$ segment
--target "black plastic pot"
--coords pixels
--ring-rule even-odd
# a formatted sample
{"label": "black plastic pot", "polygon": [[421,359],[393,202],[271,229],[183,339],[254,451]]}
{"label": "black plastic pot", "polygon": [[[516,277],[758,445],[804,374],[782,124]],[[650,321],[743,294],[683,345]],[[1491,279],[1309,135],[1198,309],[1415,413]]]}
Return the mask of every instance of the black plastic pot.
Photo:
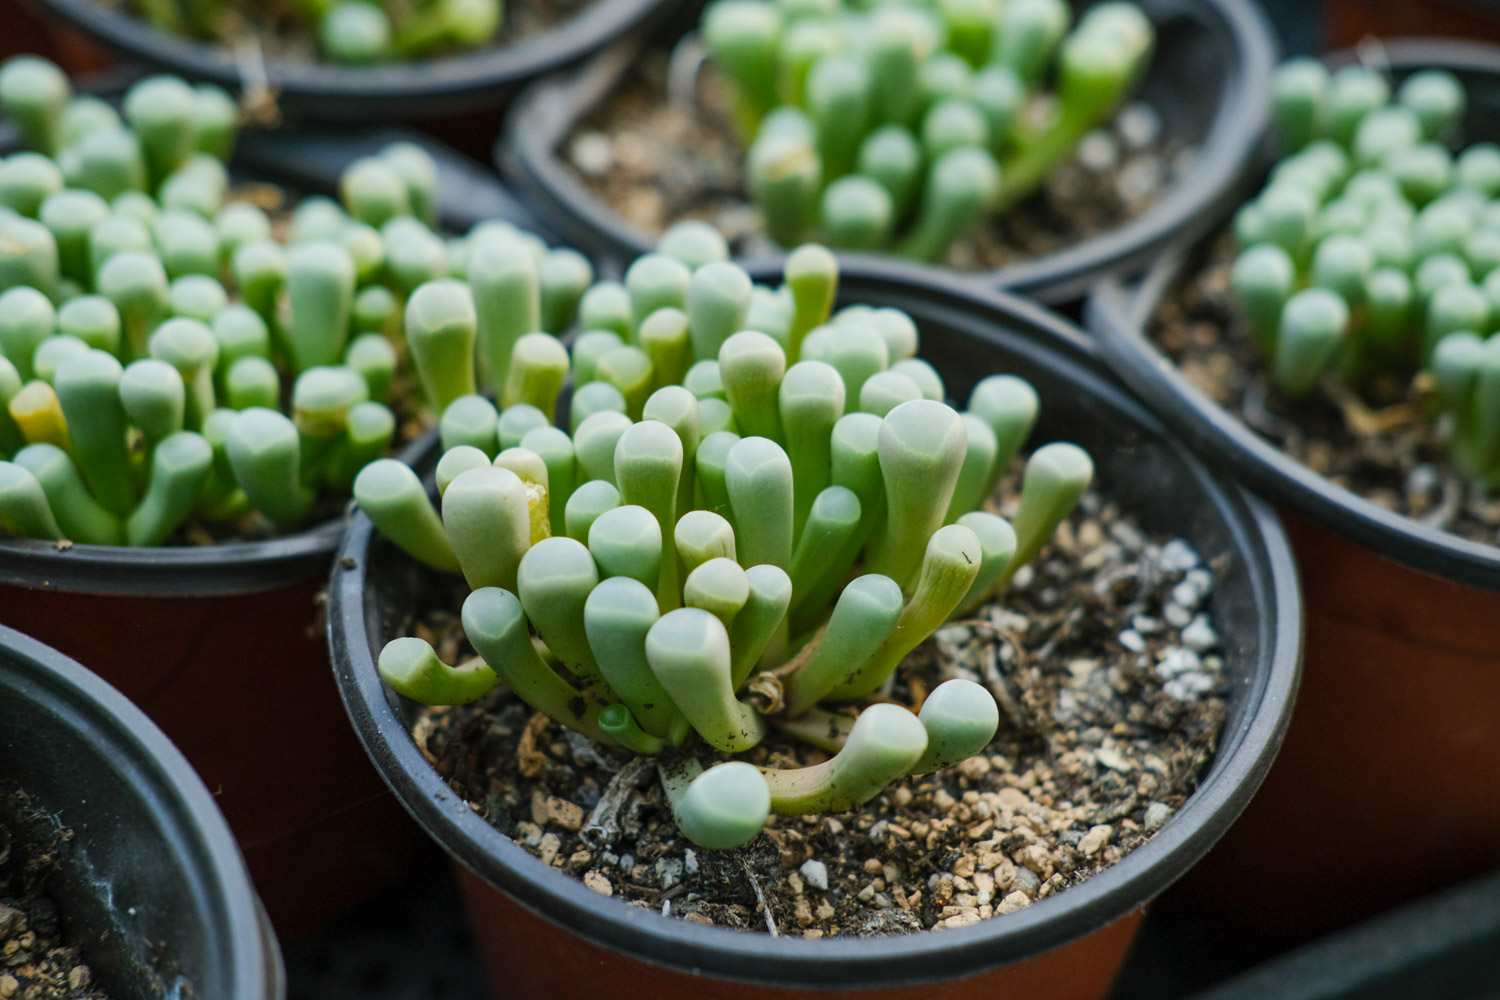
{"label": "black plastic pot", "polygon": [[1493,873],[1446,892],[1423,899],[1350,930],[1298,950],[1196,996],[1192,1000],[1388,1000],[1415,997],[1476,998],[1500,996],[1500,873]]}
{"label": "black plastic pot", "polygon": [[[143,549],[0,539],[0,624],[20,629],[80,660],[139,705],[176,743],[209,785],[238,837],[258,889],[281,936],[290,941],[401,877],[426,842],[372,773],[344,718],[331,678],[318,601],[345,525],[337,518],[292,535],[264,541]],[[483,217],[506,217],[527,224],[492,177],[478,167],[407,130],[324,130],[245,135],[232,166],[236,173],[277,180],[299,190],[334,192],[340,168],[354,157],[398,138],[421,143],[439,159],[441,209],[447,224],[458,230]]]}
{"label": "black plastic pot", "polygon": [[[207,788],[168,738],[128,700],[93,673],[36,640],[0,626],[0,786],[21,789],[56,829],[72,831],[70,839],[51,844],[57,861],[45,877],[46,893],[59,904],[67,940],[80,946],[97,984],[123,1000],[184,996],[238,1000],[275,1000],[285,995],[279,951],[233,839]],[[33,845],[15,844],[18,853]]]}
{"label": "black plastic pot", "polygon": [[[1500,758],[1500,730],[1493,724],[1500,707],[1500,548],[1471,542],[1394,514],[1325,479],[1285,455],[1199,391],[1143,333],[1158,305],[1188,264],[1179,259],[1161,261],[1134,287],[1106,281],[1088,301],[1089,326],[1099,335],[1101,353],[1118,375],[1194,449],[1282,507],[1298,559],[1307,611],[1306,667],[1298,714],[1276,768],[1250,810],[1193,880],[1199,895],[1223,919],[1242,919],[1259,931],[1306,939],[1485,869],[1500,855],[1500,788],[1488,763]],[[1374,48],[1398,76],[1426,66],[1444,66],[1463,79],[1469,90],[1467,133],[1471,140],[1500,138],[1500,47],[1410,39]]]}
{"label": "black plastic pot", "polygon": [[552,31],[519,43],[428,60],[361,67],[315,62],[270,61],[257,65],[257,54],[233,52],[205,42],[167,34],[116,6],[92,0],[33,0],[52,14],[112,50],[141,63],[193,79],[212,81],[237,94],[251,86],[261,72],[282,110],[309,119],[329,121],[389,121],[393,119],[425,119],[496,107],[528,80],[572,64],[656,15],[666,5],[660,0],[601,0]]}
{"label": "black plastic pot", "polygon": [[[1157,30],[1156,55],[1139,95],[1158,110],[1166,133],[1198,147],[1195,165],[1156,205],[1120,227],[1062,251],[973,276],[976,281],[1054,304],[1079,299],[1102,275],[1138,273],[1169,245],[1201,235],[1207,222],[1242,195],[1266,121],[1275,46],[1259,8],[1247,0],[1139,0]],[[495,154],[502,173],[546,224],[575,246],[602,261],[614,260],[620,267],[653,248],[657,237],[630,224],[587,190],[560,160],[560,149],[581,120],[602,109],[647,41],[636,37],[603,52],[576,71],[540,81],[521,94],[511,112]],[[919,277],[932,266],[905,261],[902,271]]]}
{"label": "black plastic pot", "polygon": [[910,281],[896,268],[847,264],[841,282],[843,299],[908,309],[922,331],[923,354],[961,399],[980,376],[1003,369],[1029,378],[1045,402],[1035,441],[1074,439],[1095,456],[1102,489],[1154,530],[1184,536],[1223,573],[1212,614],[1225,641],[1230,713],[1219,751],[1199,790],[1155,838],[1097,877],[1011,916],[958,930],[874,940],[775,939],[686,923],[597,895],[566,875],[547,867],[493,828],[456,796],[412,743],[408,729],[414,709],[382,685],[373,655],[406,622],[434,579],[375,534],[364,515],[355,515],[330,587],[329,628],[338,681],[355,728],[381,773],[405,806],[458,863],[497,996],[505,983],[519,995],[569,995],[586,978],[590,995],[610,997],[744,996],[835,995],[886,986],[882,997],[1041,995],[1051,998],[1103,996],[1126,949],[1141,909],[1201,856],[1242,809],[1275,753],[1298,680],[1299,598],[1282,531],[1265,506],[1212,476],[1102,373],[1085,341],[1059,318],[1010,296],[974,290],[953,279]]}

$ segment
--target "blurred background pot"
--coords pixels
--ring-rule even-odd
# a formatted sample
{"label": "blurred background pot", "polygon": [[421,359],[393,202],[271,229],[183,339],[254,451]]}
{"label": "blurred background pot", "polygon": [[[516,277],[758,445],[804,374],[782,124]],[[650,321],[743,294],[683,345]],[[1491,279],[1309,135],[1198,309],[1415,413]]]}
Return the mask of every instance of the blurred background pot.
{"label": "blurred background pot", "polygon": [[[1394,514],[1332,483],[1287,456],[1207,397],[1162,354],[1145,332],[1158,305],[1185,265],[1180,261],[1162,261],[1135,287],[1106,282],[1089,301],[1089,322],[1111,367],[1187,442],[1238,480],[1273,500],[1284,515],[1300,571],[1306,610],[1305,668],[1298,709],[1275,768],[1241,820],[1183,886],[1184,897],[1227,928],[1303,941],[1492,866],[1500,855],[1500,789],[1492,766],[1500,751],[1500,548],[1469,541]],[[1500,49],[1470,42],[1390,41],[1376,51],[1397,77],[1433,65],[1455,72],[1469,90],[1468,137],[1493,139],[1500,108]]]}
{"label": "blurred background pot", "polygon": [[150,67],[165,70],[195,81],[213,81],[236,95],[255,89],[273,98],[281,112],[301,119],[331,121],[390,121],[394,119],[428,119],[499,107],[521,85],[532,78],[569,66],[670,7],[661,0],[599,0],[550,31],[510,45],[492,46],[434,59],[352,66],[328,62],[264,59],[256,46],[235,52],[209,42],[164,33],[118,5],[89,0],[32,0],[53,20],[68,24],[112,52]]}
{"label": "blurred background pot", "polygon": [[[1139,272],[1168,244],[1202,235],[1205,223],[1239,199],[1251,179],[1254,152],[1266,121],[1275,45],[1259,8],[1243,0],[1139,0],[1156,30],[1155,56],[1136,97],[1155,108],[1166,134],[1196,149],[1191,167],[1153,206],[1119,227],[1059,251],[973,276],[986,285],[1012,290],[1054,304],[1077,300],[1103,274]],[[637,36],[604,51],[576,71],[544,79],[526,90],[517,100],[495,154],[502,173],[541,219],[572,245],[603,262],[613,261],[620,267],[654,248],[658,234],[642,231],[592,194],[562,161],[564,147],[580,123],[608,108],[613,93],[651,40]],[[907,261],[903,270],[919,274],[934,267]]]}
{"label": "blurred background pot", "polygon": [[30,637],[0,626],[0,788],[21,790],[42,818],[23,824],[27,830],[67,831],[48,843],[8,842],[13,862],[30,850],[54,854],[43,880],[46,894],[59,906],[65,940],[82,948],[94,985],[119,998],[191,996],[241,1000],[277,1000],[284,996],[279,952],[233,839],[208,789],[165,735],[130,702],[91,671]]}
{"label": "blurred background pot", "polygon": [[[261,541],[141,549],[0,538],[0,623],[22,630],[78,659],[130,698],[161,726],[203,777],[238,838],[259,893],[282,939],[292,940],[403,877],[428,844],[370,768],[341,711],[323,638],[321,594],[344,527],[336,519],[288,536]],[[243,135],[231,169],[237,175],[273,180],[298,190],[333,192],[344,165],[397,139],[420,141],[439,163],[441,214],[448,226],[465,229],[480,218],[503,217],[512,204],[484,170],[408,130],[326,130]]]}
{"label": "blurred background pot", "polygon": [[1493,873],[1422,899],[1286,955],[1195,996],[1193,1000],[1377,1000],[1399,997],[1491,997],[1500,991],[1500,965],[1494,958],[1500,951],[1500,873]]}
{"label": "blurred background pot", "polygon": [[1296,689],[1300,633],[1297,589],[1284,536],[1266,507],[1209,474],[1103,374],[1080,335],[1050,314],[1001,293],[975,292],[955,280],[913,282],[892,268],[842,263],[842,300],[905,308],[921,330],[922,352],[959,399],[985,374],[1002,370],[1029,378],[1045,402],[1035,440],[1073,439],[1096,457],[1099,487],[1152,531],[1183,536],[1221,572],[1212,612],[1225,646],[1228,718],[1217,753],[1198,790],[1154,838],[1090,880],[1010,915],[954,930],[870,939],[774,938],[685,922],[601,896],[534,857],[486,822],[447,786],[408,735],[414,709],[382,684],[373,657],[435,579],[377,536],[364,515],[355,515],[330,586],[329,632],[341,694],[361,740],[395,794],[456,862],[495,996],[699,997],[878,996],[891,999],[999,995],[1026,990],[1052,998],[1102,998],[1110,988],[1146,904],[1204,853],[1245,804],[1274,755]]}
{"label": "blurred background pot", "polygon": [[1338,47],[1353,46],[1368,38],[1392,38],[1420,36],[1494,40],[1500,39],[1500,5],[1493,0],[1324,0],[1322,13],[1330,45]]}

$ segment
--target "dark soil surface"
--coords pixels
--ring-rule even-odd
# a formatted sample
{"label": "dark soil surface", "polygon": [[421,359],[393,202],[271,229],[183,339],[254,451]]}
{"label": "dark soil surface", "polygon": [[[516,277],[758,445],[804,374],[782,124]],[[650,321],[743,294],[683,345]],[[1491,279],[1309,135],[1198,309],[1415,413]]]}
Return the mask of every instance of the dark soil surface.
{"label": "dark soil surface", "polygon": [[77,945],[64,942],[58,908],[45,891],[46,878],[57,863],[55,850],[60,839],[65,841],[70,832],[56,830],[50,820],[31,807],[29,798],[21,790],[0,790],[0,1000],[108,1000],[108,995],[93,985],[91,971]]}
{"label": "dark soil surface", "polygon": [[1488,496],[1457,473],[1447,462],[1447,436],[1443,424],[1432,419],[1431,390],[1426,375],[1386,378],[1358,392],[1332,374],[1303,399],[1286,399],[1270,382],[1267,363],[1234,308],[1228,275],[1233,262],[1233,242],[1226,234],[1203,250],[1169,291],[1149,324],[1149,335],[1195,384],[1221,405],[1302,464],[1381,507],[1470,540],[1490,544],[1500,543],[1500,498]]}
{"label": "dark soil surface", "polygon": [[[307,19],[299,10],[295,0],[240,0],[223,4],[224,11],[210,40],[232,50],[253,38],[265,59],[310,62],[324,61],[317,48],[314,31],[309,32]],[[505,47],[520,43],[554,28],[591,4],[595,0],[504,0],[505,11],[502,23],[492,42],[494,47]],[[139,13],[140,4],[135,0],[98,0],[101,6]],[[400,9],[399,3],[388,9]]]}
{"label": "dark soil surface", "polygon": [[[427,710],[416,722],[414,738],[451,785],[474,809],[549,865],[570,873],[597,892],[697,922],[809,937],[888,934],[964,925],[1024,908],[1104,869],[1147,840],[1193,792],[1213,755],[1225,716],[1217,641],[1209,620],[1214,575],[1183,542],[1149,539],[1112,505],[1091,493],[1032,567],[1021,571],[1004,602],[984,606],[972,620],[947,626],[910,656],[900,669],[894,699],[915,706],[943,678],[962,675],[986,684],[1003,708],[1000,732],[987,751],[946,772],[904,780],[851,814],[773,818],[763,835],[734,852],[696,849],[675,831],[650,759],[617,754],[564,730],[499,689],[473,706]],[[463,587],[407,630],[430,639],[449,663],[468,653],[456,621]],[[774,738],[746,757],[756,763],[793,767],[823,759],[822,752]]]}
{"label": "dark soil surface", "polygon": [[[760,230],[759,216],[746,195],[743,148],[729,115],[730,96],[726,80],[708,64],[697,73],[696,98],[668,98],[669,57],[655,49],[636,60],[622,82],[581,123],[564,145],[563,161],[594,195],[636,227],[655,234],[684,218],[708,219],[729,237],[737,255],[753,254],[774,249]],[[1043,190],[1001,217],[984,223],[968,238],[955,245],[943,264],[965,271],[989,270],[1057,251],[1117,227],[1150,207],[1189,166],[1192,152],[1165,137],[1154,109],[1138,103],[1126,106],[1109,127],[1094,132],[1073,156],[1052,174]]]}

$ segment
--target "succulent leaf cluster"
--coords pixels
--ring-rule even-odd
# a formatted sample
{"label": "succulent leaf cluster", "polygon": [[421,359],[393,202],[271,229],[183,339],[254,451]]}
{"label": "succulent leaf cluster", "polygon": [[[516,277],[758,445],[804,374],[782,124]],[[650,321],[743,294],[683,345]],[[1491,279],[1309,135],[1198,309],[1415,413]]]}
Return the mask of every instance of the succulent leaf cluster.
{"label": "succulent leaf cluster", "polygon": [[[275,6],[275,12],[299,24],[324,57],[344,64],[357,65],[421,58],[442,52],[476,48],[492,40],[501,26],[506,12],[504,0],[419,0],[415,3],[392,0],[297,0]],[[246,31],[247,15],[260,15],[257,4],[187,0],[133,0],[132,6],[143,19],[163,32],[232,43]]]}
{"label": "succulent leaf cluster", "polygon": [[1463,85],[1452,74],[1439,70],[1418,71],[1395,88],[1380,71],[1358,64],[1331,72],[1312,59],[1292,59],[1279,67],[1273,82],[1275,124],[1287,154],[1276,165],[1264,190],[1238,213],[1234,231],[1239,251],[1230,276],[1237,306],[1269,359],[1273,382],[1290,397],[1308,393],[1330,372],[1357,385],[1384,374],[1404,379],[1420,367],[1432,376],[1436,408],[1451,425],[1451,458],[1465,473],[1491,486],[1500,484],[1500,321],[1500,146],[1481,141],[1454,153],[1453,144],[1468,102]]}
{"label": "succulent leaf cluster", "polygon": [[[604,744],[660,756],[663,784],[682,832],[703,847],[736,847],[759,831],[768,814],[847,810],[902,777],[955,764],[990,743],[999,721],[993,696],[972,681],[949,680],[931,692],[917,714],[886,699],[897,663],[946,620],[976,607],[1033,556],[1075,504],[1093,475],[1088,455],[1072,444],[1047,444],[1029,458],[1013,524],[983,507],[1034,426],[1038,396],[1021,378],[996,374],[978,382],[963,413],[946,405],[943,380],[917,356],[918,329],[901,310],[854,305],[832,312],[839,271],[831,253],[814,244],[793,251],[779,289],[755,284],[711,229],[691,223],[668,234],[660,251],[636,260],[620,282],[596,283],[583,295],[571,354],[533,331],[516,340],[499,407],[477,393],[467,370],[449,387],[454,396],[440,423],[445,450],[436,466],[437,509],[412,469],[391,459],[368,465],[353,487],[359,505],[390,540],[430,566],[462,574],[470,589],[460,620],[478,659],[449,667],[421,637],[396,638],[378,656],[381,675],[400,693],[426,704],[468,704],[502,682],[531,707]],[[437,282],[418,289],[407,307],[408,340],[451,340],[432,357],[467,358],[478,336],[480,287]],[[833,752],[823,764],[788,771],[704,760],[750,751],[775,727]],[[529,272],[508,286],[523,297],[511,309],[533,316],[539,301]]]}
{"label": "succulent leaf cluster", "polygon": [[[232,199],[225,162],[237,128],[237,108],[222,90],[166,77],[144,78],[125,94],[121,112],[90,96],[75,96],[58,68],[35,57],[17,57],[0,67],[0,104],[34,148],[0,161],[0,530],[24,537],[112,545],[158,545],[191,516],[260,532],[292,530],[308,519],[320,495],[346,495],[360,467],[389,452],[398,422],[388,405],[405,352],[400,323],[408,293],[425,282],[463,273],[492,241],[518,245],[581,291],[593,275],[586,261],[502,224],[482,226],[461,241],[435,235],[437,167],[420,147],[400,143],[352,164],[342,178],[342,201],[308,197],[284,220],[274,220],[255,201]],[[551,323],[567,324],[578,292],[550,297]]]}
{"label": "succulent leaf cluster", "polygon": [[705,12],[700,32],[714,60],[733,83],[739,128],[748,141],[747,182],[771,239],[790,248],[813,235],[833,246],[937,260],[986,216],[998,214],[1041,187],[1051,169],[1125,99],[1150,59],[1155,29],[1134,4],[1114,1],[1092,5],[1071,29],[1072,9],[1066,0],[900,0],[878,3],[789,0],[717,0]]}

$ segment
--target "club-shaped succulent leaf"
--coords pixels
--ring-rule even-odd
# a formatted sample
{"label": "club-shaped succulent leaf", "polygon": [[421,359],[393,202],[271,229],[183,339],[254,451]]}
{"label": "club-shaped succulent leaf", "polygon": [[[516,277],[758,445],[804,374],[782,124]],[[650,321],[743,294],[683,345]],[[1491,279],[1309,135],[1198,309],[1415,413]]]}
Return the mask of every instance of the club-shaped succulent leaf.
{"label": "club-shaped succulent leaf", "polygon": [[694,843],[710,849],[731,849],[747,843],[760,832],[771,810],[770,789],[760,770],[742,761],[727,761],[703,771],[700,764],[693,760],[699,773],[685,781],[676,781],[664,776],[675,820],[685,836]]}
{"label": "club-shaped succulent leaf", "polygon": [[825,763],[797,769],[761,769],[770,790],[772,812],[795,815],[822,812],[846,811],[871,799],[895,780],[911,771],[924,754],[927,744],[927,731],[916,715],[898,705],[877,702],[860,713],[841,750]]}
{"label": "club-shaped succulent leaf", "polygon": [[[1004,448],[1007,462],[1036,419],[1036,395],[1022,382],[998,376],[982,381],[963,416],[943,404],[944,379],[916,357],[917,333],[909,317],[895,310],[853,307],[831,314],[838,273],[808,249],[805,288],[752,290],[782,331],[806,324],[806,360],[788,367],[780,339],[750,328],[724,336],[716,357],[684,370],[685,384],[657,386],[629,415],[616,354],[646,350],[626,341],[638,331],[639,313],[693,322],[690,308],[659,303],[692,292],[658,256],[604,299],[581,298],[579,310],[608,324],[586,329],[575,349],[594,380],[575,384],[560,411],[578,421],[573,436],[550,424],[543,408],[521,403],[497,413],[478,396],[463,397],[442,423],[450,447],[437,463],[440,522],[411,470],[391,462],[371,465],[356,483],[356,494],[377,521],[393,520],[392,539],[426,562],[459,566],[493,619],[464,627],[478,652],[527,704],[592,737],[630,752],[655,755],[674,810],[697,844],[744,843],[768,810],[849,809],[917,767],[942,767],[987,744],[999,714],[982,687],[941,688],[931,696],[932,751],[925,722],[897,705],[867,706],[858,719],[819,707],[824,700],[861,700],[886,685],[901,660],[961,608],[1000,584],[1023,542],[1002,518],[952,502],[959,480],[976,507],[985,502]],[[723,806],[693,805],[694,784],[710,781],[692,750],[699,743],[731,755],[757,746],[772,727],[837,753],[827,764],[788,772],[739,769],[749,791],[770,792],[734,806],[728,819],[690,814]],[[1039,548],[1088,484],[1062,445],[1040,450],[1023,485],[1019,524]],[[446,684],[452,668],[440,668],[424,645],[402,654]],[[877,567],[893,551],[910,564],[905,585]],[[853,384],[878,412],[844,413]],[[589,410],[594,386],[610,386],[605,409]],[[711,258],[702,267],[734,266]],[[502,446],[492,463],[485,447]]]}
{"label": "club-shaped succulent leaf", "polygon": [[657,680],[705,742],[719,750],[731,753],[749,749],[763,740],[767,724],[752,707],[736,699],[731,679],[731,650],[729,633],[719,618],[703,609],[680,607],[663,614],[649,629],[645,642],[646,657]]}
{"label": "club-shaped succulent leaf", "polygon": [[0,526],[17,537],[50,540],[61,540],[64,534],[51,510],[46,493],[34,474],[24,467],[14,462],[0,461]]}

